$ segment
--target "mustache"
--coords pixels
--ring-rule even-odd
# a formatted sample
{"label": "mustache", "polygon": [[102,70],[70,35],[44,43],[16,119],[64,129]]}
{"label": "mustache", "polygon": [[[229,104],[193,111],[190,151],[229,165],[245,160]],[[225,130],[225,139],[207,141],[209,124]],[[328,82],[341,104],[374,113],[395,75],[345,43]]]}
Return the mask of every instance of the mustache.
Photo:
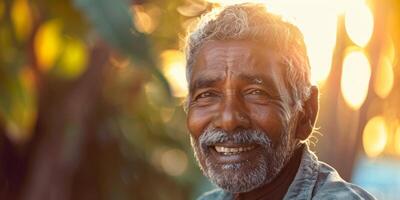
{"label": "mustache", "polygon": [[221,129],[211,128],[207,128],[199,138],[199,143],[202,149],[206,150],[208,146],[211,146],[220,143],[231,142],[235,144],[257,144],[264,147],[272,147],[272,142],[265,132],[257,129],[240,129],[232,133],[228,133]]}

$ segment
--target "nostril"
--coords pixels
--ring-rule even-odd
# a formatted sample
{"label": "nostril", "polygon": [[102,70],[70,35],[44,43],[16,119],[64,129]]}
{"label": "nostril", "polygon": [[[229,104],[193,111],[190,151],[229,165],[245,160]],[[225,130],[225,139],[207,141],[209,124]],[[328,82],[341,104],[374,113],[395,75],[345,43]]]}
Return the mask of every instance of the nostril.
{"label": "nostril", "polygon": [[239,113],[238,116],[239,119],[242,120],[246,120],[245,116],[244,115]]}
{"label": "nostril", "polygon": [[239,120],[241,124],[248,126],[250,122],[250,120],[248,116],[246,114],[238,113],[238,117],[237,117]]}
{"label": "nostril", "polygon": [[214,123],[213,123],[216,128],[220,128],[228,132],[230,132],[238,128],[248,128],[250,123],[250,119],[246,113],[244,106],[238,100],[230,98],[226,98],[226,101],[220,106],[219,111],[215,116],[214,121]]}
{"label": "nostril", "polygon": [[250,121],[246,115],[242,113],[236,112],[231,112],[227,113],[223,113],[220,120],[218,120],[220,124],[216,124],[218,128],[219,127],[228,132],[230,132],[237,129],[244,128],[248,128],[250,124]]}

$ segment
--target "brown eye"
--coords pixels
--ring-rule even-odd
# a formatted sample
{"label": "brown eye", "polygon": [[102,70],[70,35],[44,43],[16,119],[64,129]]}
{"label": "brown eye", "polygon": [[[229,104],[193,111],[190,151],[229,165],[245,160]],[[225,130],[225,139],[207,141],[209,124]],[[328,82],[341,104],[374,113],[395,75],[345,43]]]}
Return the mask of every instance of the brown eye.
{"label": "brown eye", "polygon": [[210,92],[204,92],[200,94],[196,97],[199,98],[204,98],[212,96],[212,93]]}
{"label": "brown eye", "polygon": [[258,89],[253,89],[247,92],[249,93],[246,94],[253,95],[266,95],[266,92],[262,90]]}
{"label": "brown eye", "polygon": [[201,94],[197,95],[195,99],[198,100],[207,98],[216,96],[216,94],[212,92],[208,91],[207,92],[199,93]]}

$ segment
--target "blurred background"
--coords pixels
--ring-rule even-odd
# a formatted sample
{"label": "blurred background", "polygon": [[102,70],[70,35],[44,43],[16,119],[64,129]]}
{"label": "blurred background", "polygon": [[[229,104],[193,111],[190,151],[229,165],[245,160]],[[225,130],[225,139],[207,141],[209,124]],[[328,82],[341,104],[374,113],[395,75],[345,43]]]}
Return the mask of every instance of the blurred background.
{"label": "blurred background", "polygon": [[[213,187],[201,174],[192,153],[185,125],[185,113],[182,106],[187,90],[185,78],[185,59],[181,50],[186,32],[201,15],[214,7],[244,1],[204,0],[113,0],[65,0],[61,1],[39,0],[0,0],[0,199],[64,200],[73,199],[193,199]],[[298,26],[303,31],[312,67],[312,78],[314,83],[319,85],[321,93],[321,108],[317,125],[319,129],[311,138],[312,148],[321,159],[335,167],[346,180],[359,184],[380,199],[395,199],[400,188],[400,69],[399,62],[400,40],[400,2],[396,0],[296,0],[265,0],[268,10],[281,15]]]}

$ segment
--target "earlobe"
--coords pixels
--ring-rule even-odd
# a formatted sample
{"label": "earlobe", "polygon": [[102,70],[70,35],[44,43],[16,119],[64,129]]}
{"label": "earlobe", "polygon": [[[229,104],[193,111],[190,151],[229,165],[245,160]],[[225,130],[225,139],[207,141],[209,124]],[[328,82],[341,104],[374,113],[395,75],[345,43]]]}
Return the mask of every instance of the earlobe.
{"label": "earlobe", "polygon": [[305,140],[309,137],[312,132],[317,118],[319,107],[319,95],[318,88],[315,86],[311,86],[310,90],[311,90],[309,99],[308,100],[304,102],[304,107],[303,112],[299,112],[298,122],[296,132],[296,138],[301,140]]}

